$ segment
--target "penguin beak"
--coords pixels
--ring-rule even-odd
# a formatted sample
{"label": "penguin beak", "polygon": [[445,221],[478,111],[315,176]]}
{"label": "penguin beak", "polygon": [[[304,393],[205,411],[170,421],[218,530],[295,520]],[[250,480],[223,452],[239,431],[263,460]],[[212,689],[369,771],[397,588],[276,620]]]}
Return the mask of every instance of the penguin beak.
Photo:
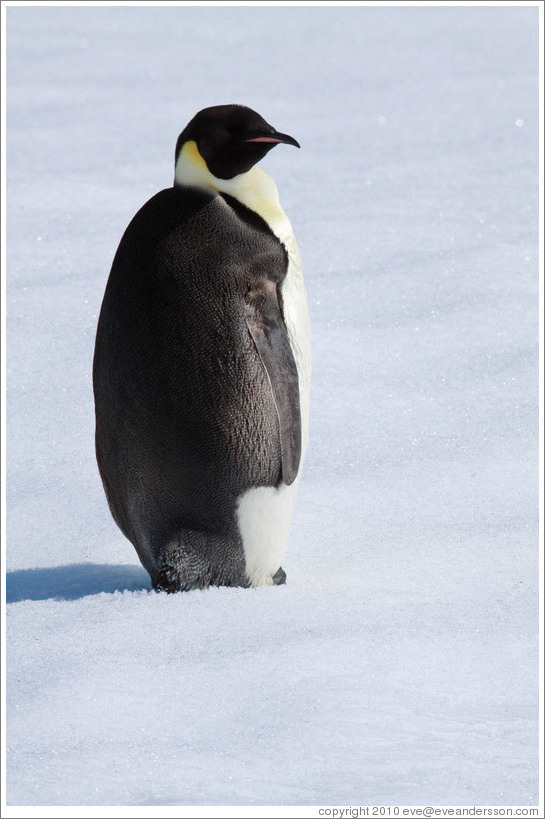
{"label": "penguin beak", "polygon": [[286,134],[276,132],[272,135],[264,135],[255,137],[245,140],[245,142],[254,143],[270,143],[275,144],[282,143],[292,145],[300,149],[299,143],[292,137]]}

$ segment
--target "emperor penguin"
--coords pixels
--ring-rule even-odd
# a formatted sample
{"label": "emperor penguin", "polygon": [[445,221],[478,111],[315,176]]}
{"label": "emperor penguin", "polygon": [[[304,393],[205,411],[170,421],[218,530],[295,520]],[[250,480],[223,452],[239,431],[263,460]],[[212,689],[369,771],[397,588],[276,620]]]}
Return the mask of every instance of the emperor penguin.
{"label": "emperor penguin", "polygon": [[272,178],[257,164],[278,143],[300,147],[294,138],[276,130],[252,109],[241,105],[219,105],[200,110],[183,130],[176,143],[174,185],[154,195],[135,215],[121,238],[106,286],[97,327],[93,367],[97,461],[109,507],[116,523],[133,545],[155,589],[170,592],[225,585],[247,587],[285,583],[284,561],[292,514],[308,439],[311,360],[309,311],[298,247]]}

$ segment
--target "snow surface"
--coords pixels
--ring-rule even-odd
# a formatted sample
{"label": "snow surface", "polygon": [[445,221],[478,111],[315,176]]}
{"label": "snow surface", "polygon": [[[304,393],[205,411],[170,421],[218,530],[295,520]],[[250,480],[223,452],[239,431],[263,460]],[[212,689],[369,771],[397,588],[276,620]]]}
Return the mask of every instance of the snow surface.
{"label": "snow surface", "polygon": [[[7,804],[13,806],[356,805],[536,805],[538,788],[538,8],[516,7],[255,7],[24,6],[7,8]],[[91,366],[97,317],[113,254],[130,217],[153,193],[172,184],[175,137],[200,107],[233,101],[245,103],[301,142],[301,151],[280,145],[263,163],[275,178],[302,250],[313,325],[312,435],[285,565],[288,585],[254,590],[220,589],[169,596],[153,592],[132,548],[110,518],[95,463]]]}

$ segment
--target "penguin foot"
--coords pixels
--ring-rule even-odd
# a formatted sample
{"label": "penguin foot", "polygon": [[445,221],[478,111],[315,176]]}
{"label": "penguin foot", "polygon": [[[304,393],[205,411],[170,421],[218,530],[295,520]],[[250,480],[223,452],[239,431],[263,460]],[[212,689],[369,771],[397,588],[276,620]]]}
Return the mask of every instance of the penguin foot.
{"label": "penguin foot", "polygon": [[246,587],[250,585],[284,585],[286,581],[286,573],[280,566],[274,575],[270,575],[260,583],[251,584],[247,582],[228,582],[213,578],[210,572],[206,572],[202,575],[198,575],[164,562],[153,584],[155,590],[170,593],[206,589],[213,585],[241,586]]}
{"label": "penguin foot", "polygon": [[286,572],[280,567],[274,575],[262,573],[256,574],[250,577],[245,585],[254,588],[259,588],[265,586],[278,585],[282,585],[286,583]]}
{"label": "penguin foot", "polygon": [[286,572],[280,566],[276,573],[272,576],[272,580],[274,585],[282,585],[286,583]]}

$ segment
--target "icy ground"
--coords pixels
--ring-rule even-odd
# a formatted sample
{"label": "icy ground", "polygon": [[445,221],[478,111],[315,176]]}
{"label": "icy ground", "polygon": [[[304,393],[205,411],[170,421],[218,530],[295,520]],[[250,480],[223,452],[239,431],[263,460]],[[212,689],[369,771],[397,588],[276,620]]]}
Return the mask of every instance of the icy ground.
{"label": "icy ground", "polygon": [[[7,8],[7,805],[155,806],[214,805],[536,805],[538,800],[538,212],[538,9],[534,7],[256,7],[23,6]],[[313,325],[312,438],[286,560],[287,586],[253,590],[219,589],[170,597],[150,591],[147,575],[109,515],[95,463],[91,365],[97,317],[113,254],[129,218],[154,192],[172,184],[175,138],[197,109],[224,102],[243,102],[301,142],[301,151],[280,145],[263,163],[275,178],[303,252]]]}

